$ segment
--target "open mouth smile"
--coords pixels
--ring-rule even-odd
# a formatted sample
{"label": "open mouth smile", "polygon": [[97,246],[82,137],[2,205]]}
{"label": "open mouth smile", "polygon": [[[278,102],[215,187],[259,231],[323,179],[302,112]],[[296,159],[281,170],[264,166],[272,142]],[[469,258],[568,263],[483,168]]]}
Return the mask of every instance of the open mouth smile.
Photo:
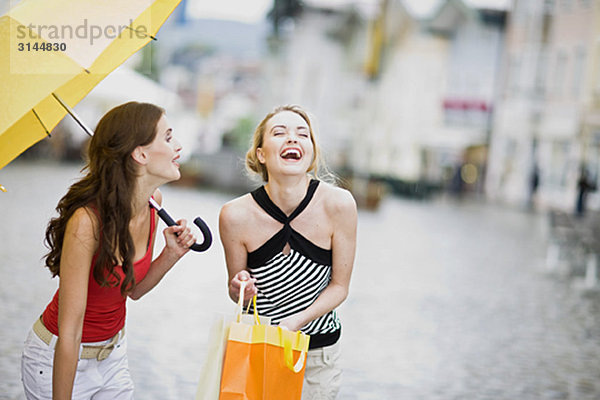
{"label": "open mouth smile", "polygon": [[280,155],[283,159],[290,160],[300,160],[302,157],[302,153],[300,149],[296,148],[286,148]]}

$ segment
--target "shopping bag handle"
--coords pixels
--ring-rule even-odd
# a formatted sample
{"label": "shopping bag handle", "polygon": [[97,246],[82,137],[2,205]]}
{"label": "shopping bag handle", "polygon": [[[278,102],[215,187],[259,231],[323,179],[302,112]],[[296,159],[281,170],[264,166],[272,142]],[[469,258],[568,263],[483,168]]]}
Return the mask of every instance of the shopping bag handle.
{"label": "shopping bag handle", "polygon": [[[289,335],[285,335],[282,327],[278,326],[280,337],[282,339],[284,347],[284,360],[286,365],[289,369],[295,373],[300,372],[304,366],[305,358],[306,360],[305,353],[306,353],[305,349],[302,349],[300,356],[296,363],[294,365],[293,358],[292,341]],[[299,343],[302,332],[298,330],[295,335],[296,343]]]}
{"label": "shopping bag handle", "polygon": [[[241,281],[240,287],[240,291],[238,299],[238,305],[237,322],[239,323],[241,320],[241,316],[243,312],[244,295],[246,284],[247,286],[247,281]],[[253,305],[254,319],[256,325],[260,325],[260,320],[258,316],[257,308],[256,303],[256,295],[252,299]],[[251,304],[249,302],[246,312],[247,313]]]}
{"label": "shopping bag handle", "polygon": [[[293,360],[293,345],[291,335],[284,334],[282,326],[277,326],[281,343],[283,341],[284,353],[284,361],[286,366],[295,373],[299,372],[303,369],[306,357],[306,351],[303,347],[299,358],[295,364]],[[241,281],[240,287],[240,291],[238,299],[238,309],[237,322],[241,322],[241,316],[243,312],[244,298],[244,294],[247,283],[247,281]],[[260,325],[256,303],[257,296],[255,295],[252,300],[253,306],[253,311],[255,323],[256,325]],[[302,332],[298,330],[295,334],[296,343],[299,344],[301,339]]]}

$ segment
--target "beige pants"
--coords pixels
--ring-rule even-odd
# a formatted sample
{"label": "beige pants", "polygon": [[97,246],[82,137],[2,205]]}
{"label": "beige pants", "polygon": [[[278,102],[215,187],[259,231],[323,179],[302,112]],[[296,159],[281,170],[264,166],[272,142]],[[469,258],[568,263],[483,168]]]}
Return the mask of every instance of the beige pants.
{"label": "beige pants", "polygon": [[305,374],[302,393],[302,400],[334,400],[339,392],[341,384],[341,377],[342,371],[339,366],[340,348],[339,340],[337,343],[331,346],[321,348],[308,351],[307,356]]}

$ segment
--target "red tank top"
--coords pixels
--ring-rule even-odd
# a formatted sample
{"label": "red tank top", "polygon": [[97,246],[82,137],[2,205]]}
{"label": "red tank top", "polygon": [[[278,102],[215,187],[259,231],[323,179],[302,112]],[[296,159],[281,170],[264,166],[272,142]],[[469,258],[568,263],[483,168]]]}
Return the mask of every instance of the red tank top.
{"label": "red tank top", "polygon": [[[90,271],[88,287],[87,302],[84,319],[82,335],[82,342],[94,342],[101,341],[111,338],[122,329],[125,323],[126,311],[126,297],[122,296],[120,290],[120,284],[114,287],[103,287],[98,284]],[[144,256],[133,264],[135,281],[140,282],[146,275],[150,267],[152,259],[152,243],[155,226],[155,211],[151,209],[150,226],[150,231],[147,250]],[[52,300],[46,308],[43,314],[43,322],[49,331],[58,336],[58,296],[59,290],[57,290]],[[119,275],[121,281],[124,275],[120,265],[114,269]],[[97,258],[98,254],[95,254],[92,260],[92,269]]]}

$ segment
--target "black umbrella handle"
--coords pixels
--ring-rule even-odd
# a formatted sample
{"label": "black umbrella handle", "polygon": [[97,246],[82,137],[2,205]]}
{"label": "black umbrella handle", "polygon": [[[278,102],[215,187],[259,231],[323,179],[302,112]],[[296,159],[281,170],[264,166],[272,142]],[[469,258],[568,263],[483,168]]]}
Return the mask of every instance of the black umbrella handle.
{"label": "black umbrella handle", "polygon": [[[197,252],[202,252],[207,250],[211,246],[212,242],[212,235],[209,228],[205,222],[199,217],[194,219],[194,224],[199,228],[203,235],[204,239],[202,243],[195,243],[189,248]],[[170,215],[151,198],[150,205],[156,209],[160,218],[169,226],[177,225],[176,223]]]}

